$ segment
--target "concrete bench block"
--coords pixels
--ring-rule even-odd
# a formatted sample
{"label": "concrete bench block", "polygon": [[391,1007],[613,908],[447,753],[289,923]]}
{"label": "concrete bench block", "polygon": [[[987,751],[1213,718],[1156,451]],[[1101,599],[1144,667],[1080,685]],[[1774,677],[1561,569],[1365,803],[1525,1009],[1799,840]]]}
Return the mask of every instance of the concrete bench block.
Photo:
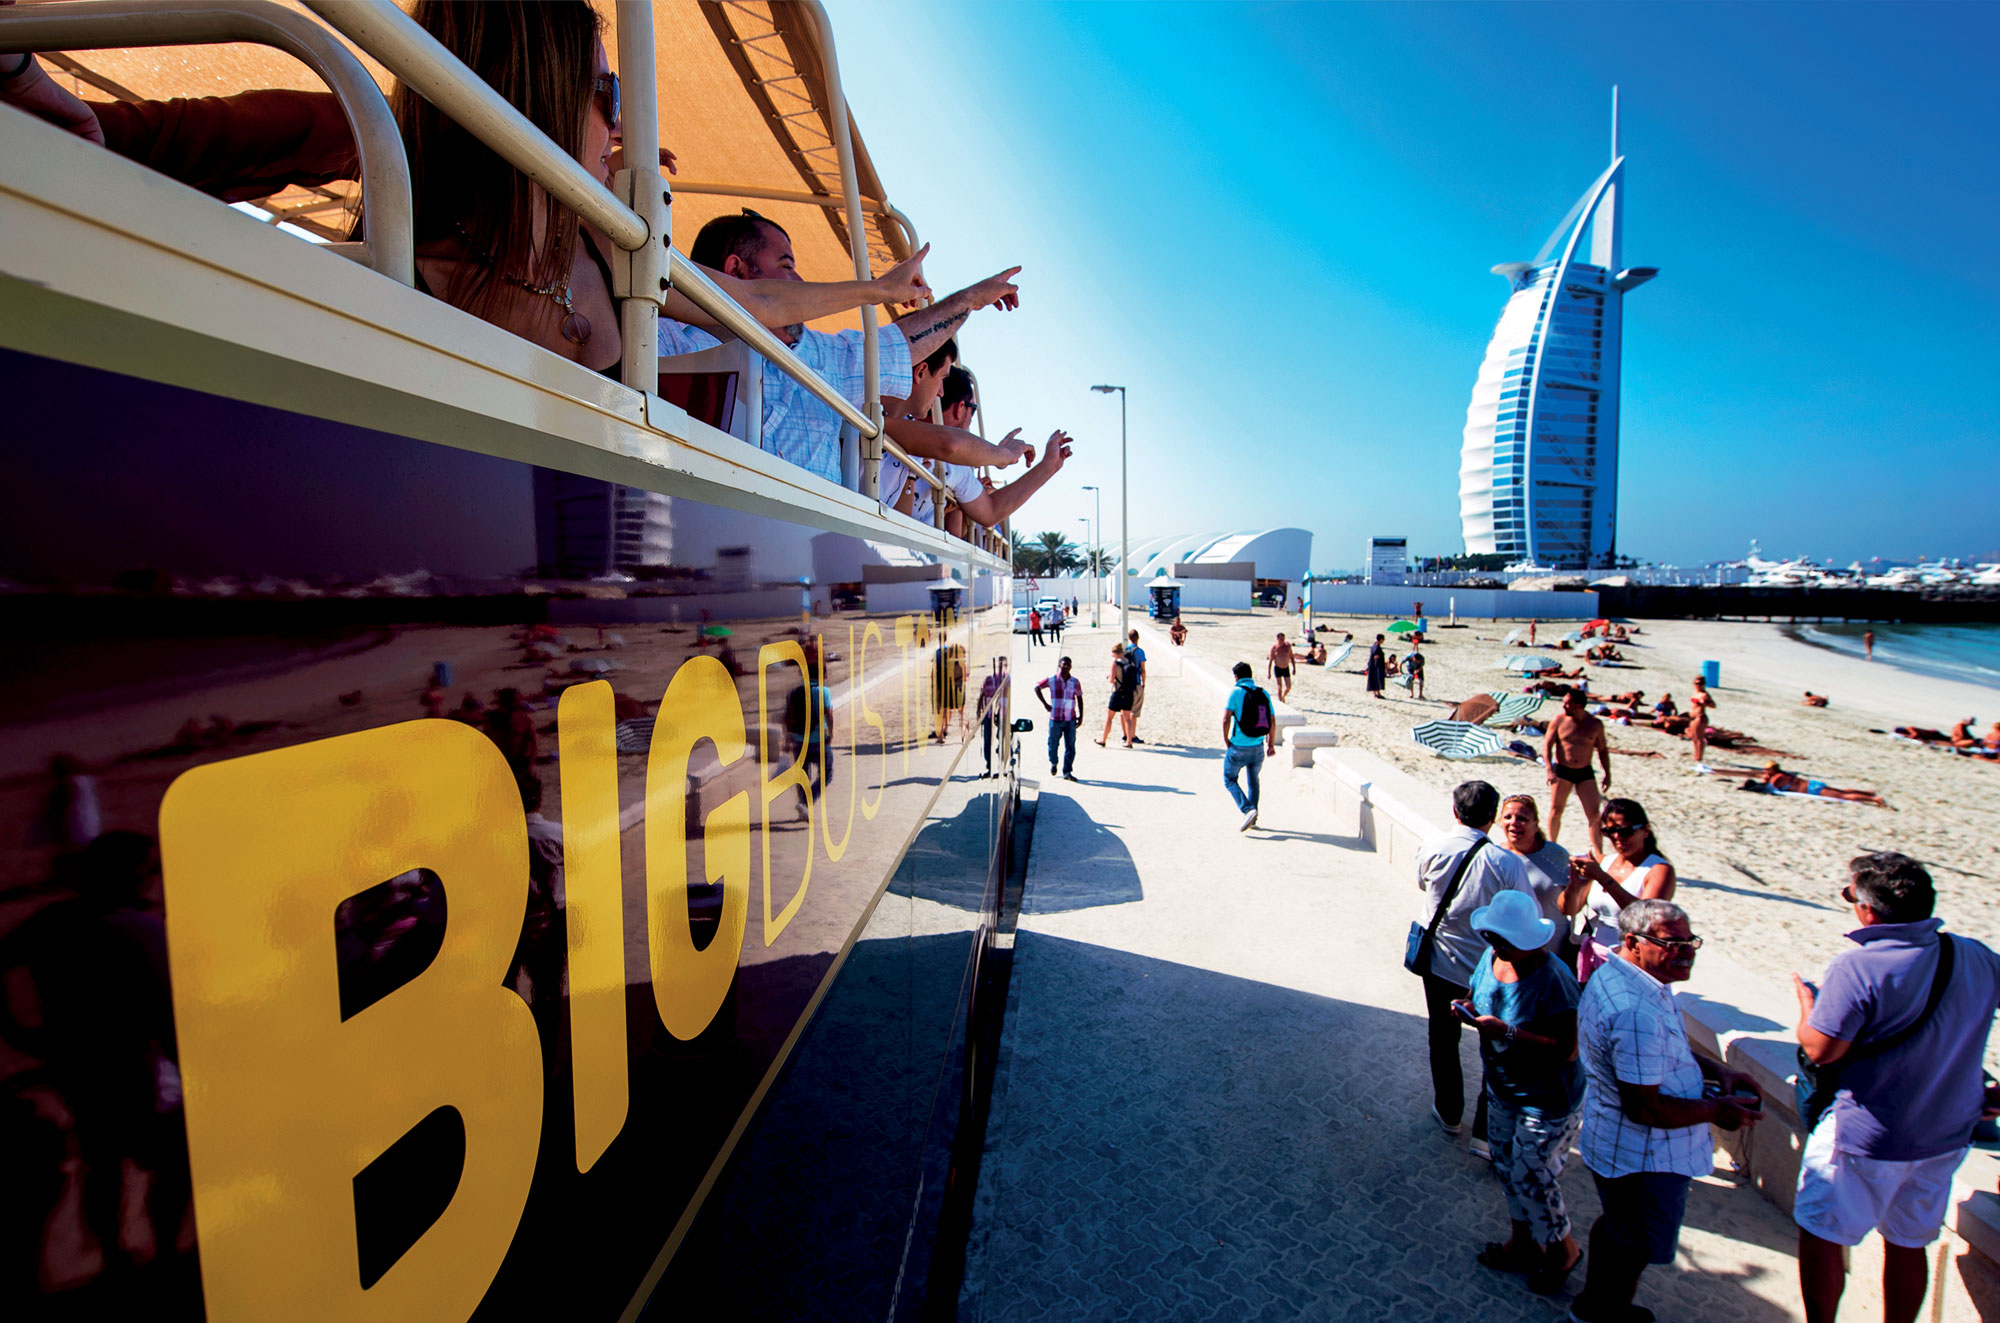
{"label": "concrete bench block", "polygon": [[1293,767],[1309,767],[1313,764],[1316,749],[1335,747],[1338,743],[1338,733],[1329,729],[1308,727],[1297,730],[1291,737]]}

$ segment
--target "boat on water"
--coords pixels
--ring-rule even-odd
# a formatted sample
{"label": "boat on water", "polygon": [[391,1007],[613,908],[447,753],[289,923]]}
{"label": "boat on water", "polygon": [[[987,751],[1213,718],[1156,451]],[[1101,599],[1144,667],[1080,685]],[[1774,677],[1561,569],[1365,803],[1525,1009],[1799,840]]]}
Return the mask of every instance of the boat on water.
{"label": "boat on water", "polygon": [[[924,1317],[949,1309],[974,1171],[994,935],[1017,793],[1003,661],[1009,650],[1007,535],[967,542],[876,499],[884,438],[873,312],[836,316],[869,346],[859,401],[825,381],[680,255],[704,220],[750,205],[785,225],[808,280],[865,279],[919,248],[847,114],[831,25],[818,3],[600,3],[632,167],[607,188],[389,3],[61,0],[0,9],[0,62],[31,51],[90,101],[143,103],[269,88],[332,90],[360,149],[360,179],[294,183],[243,210],[15,109],[0,105],[0,356],[14,475],[0,499],[0,586],[11,622],[0,909],[0,1118],[21,1271],[5,1283],[11,1317],[391,1318]],[[415,288],[408,163],[383,91],[400,78],[609,238],[625,355],[615,376],[591,371]],[[764,447],[758,393],[789,380],[845,421],[836,482]],[[668,283],[737,339],[695,361],[658,360],[654,327]],[[676,180],[649,165],[663,141],[680,159]]]}

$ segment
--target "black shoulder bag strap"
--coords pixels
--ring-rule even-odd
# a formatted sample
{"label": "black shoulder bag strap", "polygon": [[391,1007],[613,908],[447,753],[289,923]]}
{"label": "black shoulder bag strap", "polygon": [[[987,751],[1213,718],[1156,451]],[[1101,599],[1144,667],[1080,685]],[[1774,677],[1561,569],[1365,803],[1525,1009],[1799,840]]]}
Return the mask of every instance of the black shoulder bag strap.
{"label": "black shoulder bag strap", "polygon": [[1462,858],[1425,932],[1418,951],[1416,972],[1428,972],[1437,932],[1443,918],[1458,894],[1470,865],[1477,853],[1490,842],[1483,835]]}
{"label": "black shoulder bag strap", "polygon": [[1802,1046],[1798,1049],[1800,1107],[1801,1121],[1809,1134],[1834,1101],[1840,1085],[1841,1073],[1849,1063],[1882,1055],[1913,1039],[1931,1020],[1950,984],[1954,965],[1953,945],[1949,934],[1940,932],[1938,964],[1924,1005],[1918,1017],[1902,1029],[1878,1039],[1856,1044],[1838,1060],[1822,1065],[1813,1062]]}

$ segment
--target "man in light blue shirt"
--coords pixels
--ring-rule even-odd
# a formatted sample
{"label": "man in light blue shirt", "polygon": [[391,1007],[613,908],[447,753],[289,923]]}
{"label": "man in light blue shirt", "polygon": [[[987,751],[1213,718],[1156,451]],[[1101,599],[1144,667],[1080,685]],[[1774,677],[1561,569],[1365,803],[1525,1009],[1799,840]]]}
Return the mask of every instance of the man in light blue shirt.
{"label": "man in light blue shirt", "polygon": [[[1128,641],[1126,655],[1128,664],[1137,668],[1139,678],[1133,699],[1132,715],[1135,732],[1143,707],[1147,677],[1146,654],[1140,643],[1140,636],[1136,629],[1128,630]],[[1136,744],[1141,744],[1146,742],[1135,734],[1132,741]]]}
{"label": "man in light blue shirt", "polygon": [[[906,398],[913,390],[912,364],[934,354],[975,309],[985,304],[1008,310],[1018,305],[1017,266],[897,319],[878,333],[880,390],[883,397]],[[842,481],[839,416],[789,375],[773,367],[763,374],[762,448],[839,485]],[[703,226],[689,254],[693,261],[742,279],[799,279],[789,235],[774,222],[746,209],[741,215],[720,217]],[[830,334],[791,324],[774,330],[814,370],[857,406],[865,399],[864,337],[857,329]],[[659,353],[664,357],[696,352],[721,342],[707,331],[662,318],[659,324]]]}
{"label": "man in light blue shirt", "polygon": [[[1268,694],[1254,684],[1254,671],[1248,663],[1238,662],[1232,671],[1237,681],[1226,702],[1222,728],[1225,746],[1223,780],[1243,817],[1239,830],[1246,831],[1257,824],[1261,769],[1267,752],[1275,756],[1275,714]],[[1248,770],[1248,794],[1238,784],[1239,774]]]}

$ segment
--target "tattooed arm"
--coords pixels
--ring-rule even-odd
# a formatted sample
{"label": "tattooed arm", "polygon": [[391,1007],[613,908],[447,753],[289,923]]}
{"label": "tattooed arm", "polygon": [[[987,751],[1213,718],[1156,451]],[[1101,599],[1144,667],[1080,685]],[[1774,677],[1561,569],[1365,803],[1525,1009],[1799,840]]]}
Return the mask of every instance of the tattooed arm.
{"label": "tattooed arm", "polygon": [[928,357],[951,336],[975,309],[987,303],[1000,310],[1010,310],[1019,305],[1018,287],[1012,281],[1021,268],[1016,266],[948,296],[929,307],[909,313],[894,322],[909,343],[912,362],[916,362]]}

